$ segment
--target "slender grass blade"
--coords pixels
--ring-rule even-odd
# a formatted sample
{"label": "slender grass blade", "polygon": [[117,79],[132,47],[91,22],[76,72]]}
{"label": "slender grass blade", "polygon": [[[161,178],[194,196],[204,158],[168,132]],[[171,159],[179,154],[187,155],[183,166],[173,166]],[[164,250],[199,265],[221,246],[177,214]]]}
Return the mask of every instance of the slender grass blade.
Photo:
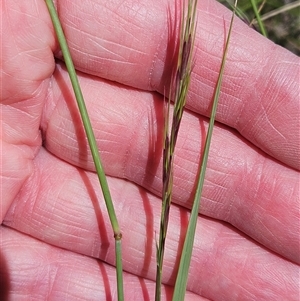
{"label": "slender grass blade", "polygon": [[114,208],[106,177],[100,158],[99,152],[96,141],[82,93],[68,46],[61,24],[52,0],[45,0],[58,39],[73,88],[79,110],[85,130],[97,173],[99,181],[101,187],[111,223],[114,234],[115,242],[116,264],[118,300],[120,301],[124,300],[122,263],[121,242],[121,238],[122,236]]}
{"label": "slender grass blade", "polygon": [[259,26],[261,33],[266,37],[267,37],[267,33],[265,29],[264,24],[261,18],[259,11],[257,7],[256,0],[251,0],[252,7],[256,18],[256,20]]}
{"label": "slender grass blade", "polygon": [[[188,275],[191,259],[194,241],[196,227],[198,215],[200,204],[200,200],[204,181],[208,158],[209,151],[212,135],[215,119],[216,111],[218,103],[221,87],[225,64],[233,23],[235,13],[234,9],[231,20],[228,34],[226,42],[222,60],[218,79],[215,91],[211,115],[206,139],[200,171],[199,177],[191,213],[183,248],[176,280],[174,290],[173,297],[172,301],[183,301],[185,294],[187,285]],[[236,9],[236,2],[235,7]]]}

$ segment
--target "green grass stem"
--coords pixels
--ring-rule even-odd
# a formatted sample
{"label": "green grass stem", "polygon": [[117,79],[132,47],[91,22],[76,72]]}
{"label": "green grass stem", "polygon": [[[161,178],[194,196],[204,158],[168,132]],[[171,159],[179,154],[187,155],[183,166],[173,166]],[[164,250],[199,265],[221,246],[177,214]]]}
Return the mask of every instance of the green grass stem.
{"label": "green grass stem", "polygon": [[[172,301],[183,301],[185,295],[188,277],[188,273],[190,265],[193,247],[200,202],[205,176],[206,169],[213,130],[218,102],[220,94],[222,81],[225,65],[226,57],[228,49],[235,13],[234,9],[230,24],[228,35],[226,41],[219,74],[214,95],[213,104],[206,139],[198,181],[191,213],[187,231],[183,247],[178,271],[174,289],[173,297]],[[235,9],[236,7],[236,3],[235,3]]]}
{"label": "green grass stem", "polygon": [[100,158],[99,152],[96,141],[82,93],[68,46],[61,24],[52,0],[45,0],[58,39],[73,88],[79,110],[87,137],[91,152],[94,161],[95,167],[102,191],[110,220],[113,229],[115,241],[116,264],[117,274],[117,282],[118,300],[120,301],[124,300],[123,283],[121,240],[122,236],[114,208],[106,177]]}
{"label": "green grass stem", "polygon": [[265,29],[264,24],[261,18],[259,10],[258,11],[256,0],[251,0],[251,2],[254,14],[255,14],[256,20],[260,29],[261,33],[266,37],[267,37],[267,33]]}
{"label": "green grass stem", "polygon": [[[260,16],[261,21],[265,21],[273,17],[286,12],[290,10],[295,9],[299,7],[300,7],[300,0],[289,3],[288,3],[280,7],[266,13]],[[258,23],[256,19],[251,23],[256,24]]]}

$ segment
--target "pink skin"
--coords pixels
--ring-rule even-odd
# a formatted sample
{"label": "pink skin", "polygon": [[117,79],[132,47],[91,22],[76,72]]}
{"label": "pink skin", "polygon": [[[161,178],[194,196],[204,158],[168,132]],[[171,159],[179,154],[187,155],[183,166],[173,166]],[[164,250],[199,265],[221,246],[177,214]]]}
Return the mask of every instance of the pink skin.
{"label": "pink skin", "polygon": [[[1,4],[2,31],[1,58],[1,190],[1,277],[5,279],[1,288],[11,300],[45,299],[54,300],[116,300],[113,236],[78,114],[72,91],[63,63],[53,57],[60,58],[59,49],[44,0],[23,1],[3,0]],[[299,58],[267,40],[236,19],[230,46],[207,172],[197,229],[186,300],[299,300],[299,161]],[[155,252],[160,212],[162,127],[163,123],[162,95],[171,71],[176,28],[175,16],[179,16],[179,0],[175,10],[173,1],[76,1],[56,1],[75,63],[97,139],[123,234],[125,300],[154,300]],[[170,300],[181,246],[188,219],[200,154],[207,126],[207,120],[224,44],[224,35],[228,29],[231,13],[214,1],[204,0],[199,2],[195,62],[187,106],[189,110],[184,115],[175,158],[174,194],[165,259],[163,300]]]}

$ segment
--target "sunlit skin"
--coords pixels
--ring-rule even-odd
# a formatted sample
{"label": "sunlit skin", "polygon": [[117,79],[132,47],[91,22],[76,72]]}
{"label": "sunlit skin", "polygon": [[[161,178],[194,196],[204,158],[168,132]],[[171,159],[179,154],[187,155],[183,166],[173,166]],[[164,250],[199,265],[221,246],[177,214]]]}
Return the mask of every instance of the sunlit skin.
{"label": "sunlit skin", "polygon": [[[1,211],[1,294],[13,300],[116,300],[116,285],[114,263],[114,239],[68,78],[45,3],[41,0],[14,1],[4,0],[1,4],[2,34],[1,39]],[[186,300],[299,300],[299,171],[300,167],[299,108],[299,58],[256,33],[241,21],[236,20],[231,39],[206,176],[197,227]],[[153,300],[155,288],[156,252],[161,207],[163,114],[163,96],[172,70],[180,3],[166,0],[90,1],[65,1],[58,1],[58,9],[68,40],[93,125],[122,231],[125,300]],[[175,155],[173,199],[166,243],[163,279],[163,300],[170,300],[192,199],[201,151],[204,142],[210,108],[231,14],[227,9],[212,0],[201,0],[198,4],[198,21],[195,45],[195,61],[187,104],[179,133]]]}

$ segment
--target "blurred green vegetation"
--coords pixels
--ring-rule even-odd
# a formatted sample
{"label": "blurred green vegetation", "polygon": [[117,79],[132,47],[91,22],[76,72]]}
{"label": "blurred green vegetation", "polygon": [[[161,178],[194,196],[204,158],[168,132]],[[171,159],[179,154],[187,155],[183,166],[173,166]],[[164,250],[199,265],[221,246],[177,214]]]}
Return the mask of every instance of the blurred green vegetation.
{"label": "blurred green vegetation", "polygon": [[[291,51],[300,57],[300,0],[256,0],[256,5],[259,10],[259,13],[266,31],[269,39]],[[250,0],[238,0],[238,7],[239,17],[252,27],[258,31],[260,31],[259,27],[255,19],[254,11]],[[219,2],[230,8],[233,4],[234,0],[219,0]]]}

